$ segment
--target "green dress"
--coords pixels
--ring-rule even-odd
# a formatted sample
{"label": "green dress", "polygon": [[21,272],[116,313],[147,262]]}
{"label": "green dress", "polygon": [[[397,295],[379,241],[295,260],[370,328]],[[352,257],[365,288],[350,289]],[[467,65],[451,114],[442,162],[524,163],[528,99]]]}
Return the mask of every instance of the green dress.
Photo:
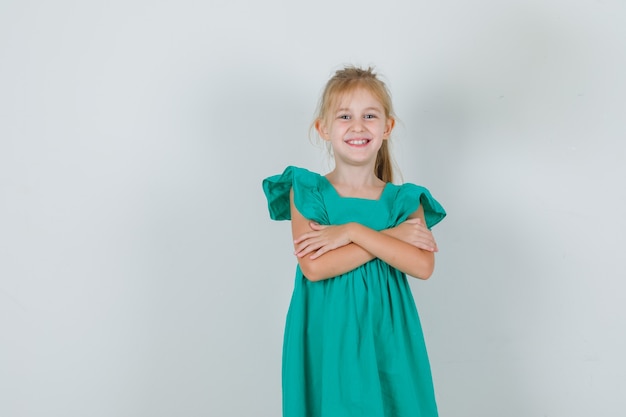
{"label": "green dress", "polygon": [[[300,268],[296,268],[295,285],[286,321],[283,350],[283,417],[434,417],[438,415],[430,367],[419,318],[406,275],[379,259],[375,259],[338,277],[312,283],[304,277]],[[376,230],[391,228],[403,222],[423,204],[426,222],[429,228],[444,218],[446,212],[425,188],[412,184],[395,185],[390,182],[386,185],[379,200],[341,197],[325,177],[301,168],[287,167],[282,174],[266,178],[263,182],[271,219],[290,220],[289,189],[294,188],[294,202],[299,212],[306,218],[329,226],[355,221]]]}

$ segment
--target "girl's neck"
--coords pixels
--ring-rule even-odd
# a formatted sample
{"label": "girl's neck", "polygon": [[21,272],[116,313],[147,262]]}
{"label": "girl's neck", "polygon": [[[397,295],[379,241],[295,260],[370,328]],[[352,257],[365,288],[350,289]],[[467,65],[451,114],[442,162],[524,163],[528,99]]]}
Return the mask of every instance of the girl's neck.
{"label": "girl's neck", "polygon": [[336,166],[334,170],[327,174],[326,177],[333,185],[340,186],[349,189],[366,189],[379,188],[385,185],[383,181],[376,177],[373,167]]}

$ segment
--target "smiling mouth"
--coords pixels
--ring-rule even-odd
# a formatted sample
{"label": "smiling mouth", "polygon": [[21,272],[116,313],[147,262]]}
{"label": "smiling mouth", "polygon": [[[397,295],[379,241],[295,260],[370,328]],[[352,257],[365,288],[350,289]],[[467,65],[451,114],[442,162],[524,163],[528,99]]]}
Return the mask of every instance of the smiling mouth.
{"label": "smiling mouth", "polygon": [[345,141],[348,145],[355,146],[362,146],[368,144],[370,141],[370,139],[353,139]]}

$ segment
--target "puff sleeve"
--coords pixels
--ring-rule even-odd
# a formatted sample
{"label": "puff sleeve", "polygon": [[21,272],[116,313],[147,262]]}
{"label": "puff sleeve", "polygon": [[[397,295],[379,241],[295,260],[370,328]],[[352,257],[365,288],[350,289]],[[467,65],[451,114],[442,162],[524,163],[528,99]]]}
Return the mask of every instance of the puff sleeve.
{"label": "puff sleeve", "polygon": [[272,220],[291,220],[290,203],[290,190],[294,188],[294,203],[299,212],[306,218],[325,225],[329,224],[328,217],[323,198],[319,188],[319,175],[305,169],[292,166],[288,166],[282,174],[271,176],[264,179],[262,185],[268,204],[269,213]]}
{"label": "puff sleeve", "polygon": [[428,189],[414,184],[406,183],[399,188],[391,212],[390,227],[395,226],[405,221],[408,217],[418,209],[420,205],[423,206],[426,224],[429,229],[441,221],[446,216],[446,212],[439,202],[433,198]]}

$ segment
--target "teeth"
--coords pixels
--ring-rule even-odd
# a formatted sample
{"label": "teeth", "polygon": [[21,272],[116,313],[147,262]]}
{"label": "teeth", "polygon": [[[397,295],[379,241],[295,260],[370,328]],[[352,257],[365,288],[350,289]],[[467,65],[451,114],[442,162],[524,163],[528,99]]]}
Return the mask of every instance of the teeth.
{"label": "teeth", "polygon": [[352,140],[348,141],[349,144],[358,145],[362,145],[367,143],[369,141],[366,139],[362,139],[364,140]]}

